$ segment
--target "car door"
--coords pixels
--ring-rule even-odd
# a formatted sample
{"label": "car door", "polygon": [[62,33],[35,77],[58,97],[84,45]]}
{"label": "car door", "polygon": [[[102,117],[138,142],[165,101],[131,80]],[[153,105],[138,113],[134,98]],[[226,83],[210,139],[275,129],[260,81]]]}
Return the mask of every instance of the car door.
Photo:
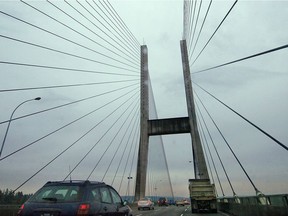
{"label": "car door", "polygon": [[114,204],[115,212],[114,211],[113,216],[124,216],[128,215],[129,211],[128,207],[123,205],[123,203],[122,199],[118,193],[117,191],[110,187],[109,188],[112,198],[112,200]]}
{"label": "car door", "polygon": [[101,215],[105,215],[107,213],[104,208],[101,199],[101,195],[99,187],[97,186],[98,187],[92,187],[90,192],[89,190],[89,196],[88,200],[90,201],[92,205],[91,214]]}
{"label": "car door", "polygon": [[102,208],[101,211],[102,215],[109,216],[111,216],[115,214],[116,208],[113,203],[111,195],[108,187],[104,186],[105,187],[100,187],[100,193],[102,206],[100,207]]}

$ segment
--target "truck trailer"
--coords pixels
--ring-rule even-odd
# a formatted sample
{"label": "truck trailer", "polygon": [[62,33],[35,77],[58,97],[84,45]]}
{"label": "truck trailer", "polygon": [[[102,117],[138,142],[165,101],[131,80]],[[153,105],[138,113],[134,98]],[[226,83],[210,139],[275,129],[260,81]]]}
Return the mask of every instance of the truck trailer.
{"label": "truck trailer", "polygon": [[209,179],[189,179],[189,191],[191,203],[191,207],[192,213],[208,212],[213,213],[217,213],[217,202],[216,197],[215,188],[214,184],[211,184]]}

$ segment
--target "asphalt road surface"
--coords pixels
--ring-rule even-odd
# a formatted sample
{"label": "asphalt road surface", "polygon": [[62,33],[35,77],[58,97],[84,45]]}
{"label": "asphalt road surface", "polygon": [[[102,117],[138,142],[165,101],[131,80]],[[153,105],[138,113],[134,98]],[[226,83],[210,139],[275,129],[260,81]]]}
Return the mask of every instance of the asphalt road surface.
{"label": "asphalt road surface", "polygon": [[133,216],[227,216],[229,215],[220,212],[216,214],[207,214],[203,213],[199,214],[193,214],[192,215],[190,206],[178,206],[180,207],[172,206],[155,206],[155,209],[153,210],[137,210],[137,207],[132,207],[133,212]]}

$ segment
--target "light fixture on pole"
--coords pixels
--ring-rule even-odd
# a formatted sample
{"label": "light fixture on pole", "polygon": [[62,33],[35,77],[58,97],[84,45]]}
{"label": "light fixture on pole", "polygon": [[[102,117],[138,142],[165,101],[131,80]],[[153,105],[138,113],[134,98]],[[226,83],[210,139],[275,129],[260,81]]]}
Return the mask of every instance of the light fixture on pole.
{"label": "light fixture on pole", "polygon": [[5,134],[2,144],[0,152],[0,159],[2,154],[2,153],[6,139],[10,125],[12,118],[16,110],[23,104],[30,101],[37,100],[41,100],[41,97],[35,97],[37,98],[27,100],[19,104],[13,111],[10,117],[7,128]]}

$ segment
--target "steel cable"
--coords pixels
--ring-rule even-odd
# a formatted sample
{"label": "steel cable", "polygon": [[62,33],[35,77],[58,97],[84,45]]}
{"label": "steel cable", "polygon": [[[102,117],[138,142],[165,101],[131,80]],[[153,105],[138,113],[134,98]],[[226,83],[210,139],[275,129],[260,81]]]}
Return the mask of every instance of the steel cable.
{"label": "steel cable", "polygon": [[[207,138],[206,138],[202,124],[200,120],[199,119],[200,126],[205,139],[205,140],[209,153],[214,169],[219,184],[223,197],[225,196],[224,192],[219,176],[218,171],[217,171],[215,163],[213,158],[212,155],[210,148],[208,144]],[[196,106],[199,113],[202,121],[206,128],[206,132],[207,130],[208,134],[210,134],[208,130],[207,126],[201,111],[197,102],[196,101]],[[197,97],[199,97],[196,92],[193,93],[195,93]],[[210,171],[211,173],[212,175],[212,171]],[[210,138],[211,140],[211,137]]]}
{"label": "steel cable", "polygon": [[191,73],[194,74],[203,72],[214,69],[225,66],[231,64],[246,60],[252,58],[267,54],[277,51],[279,51],[279,50],[288,48],[288,44],[281,46],[268,50],[258,53],[242,58],[232,61],[216,66],[212,67],[202,70]]}
{"label": "steel cable", "polygon": [[[29,22],[22,19],[16,17],[10,14],[6,13],[2,11],[0,11],[0,13],[2,13],[3,14],[19,21],[33,27],[37,29],[45,32],[61,39],[69,42],[73,44],[83,48],[87,50],[91,51],[102,56],[110,59],[117,62],[133,68],[136,69],[138,69],[137,68],[124,62],[118,60],[109,56],[99,52],[94,49],[88,47],[82,44],[76,42],[67,38],[50,31],[39,26],[33,24]],[[36,8],[28,4],[29,6],[43,14],[49,17],[51,17],[50,16]]]}
{"label": "steel cable", "polygon": [[5,92],[22,91],[31,90],[48,89],[62,88],[73,87],[79,87],[86,86],[97,85],[110,84],[126,82],[137,81],[139,81],[139,79],[134,79],[132,80],[127,80],[113,81],[101,82],[85,83],[73,84],[59,85],[49,86],[31,87],[23,88],[5,89],[0,89],[0,93]]}
{"label": "steel cable", "polygon": [[[206,161],[210,172],[210,175],[212,180],[212,184],[216,185],[215,184],[215,182],[211,166],[210,161],[211,160],[212,161],[214,162],[213,159],[210,149],[208,145],[207,139],[202,126],[202,122],[200,120],[198,116],[197,119],[197,123],[199,123],[200,128],[198,128],[199,130],[199,134],[201,142],[205,156],[205,163]],[[207,150],[208,150],[210,156],[210,160],[208,155]],[[215,164],[214,165],[214,170],[216,169]],[[216,192],[216,197],[217,195],[217,190]],[[198,115],[197,112],[196,114]]]}
{"label": "steel cable", "polygon": [[[132,54],[134,53],[130,52],[135,50],[129,49],[131,50],[126,49],[126,47],[122,45],[123,43],[124,45],[123,40],[119,39],[117,35],[116,35],[108,28],[107,28],[105,24],[104,24],[92,13],[82,4],[81,5],[80,1],[76,0],[77,3],[85,10],[95,19],[100,23],[101,23],[103,27],[109,31],[115,38],[117,38],[118,41],[114,40],[114,38],[113,38],[106,32],[99,27],[93,22],[85,16],[86,19],[95,26],[103,33],[112,40],[119,46],[123,49],[127,51],[127,53],[129,53],[133,58],[134,56],[134,54],[139,55],[136,53]],[[138,58],[135,59],[138,60]]]}
{"label": "steel cable", "polygon": [[195,43],[191,54],[190,55],[189,61],[191,58],[192,58],[196,47],[198,43],[198,41],[202,32],[202,30],[206,21],[208,14],[209,13],[212,2],[212,0],[210,0],[208,7],[206,11],[205,16],[204,18],[198,34],[197,38]]}
{"label": "steel cable", "polygon": [[197,0],[195,0],[194,8],[193,5],[193,0],[192,3],[193,10],[192,17],[192,22],[190,26],[189,27],[189,35],[188,33],[189,40],[187,46],[188,50],[190,51],[192,41],[191,40],[191,35],[193,34],[193,30],[194,20],[196,12]]}
{"label": "steel cable", "polygon": [[[215,151],[220,162],[222,168],[228,181],[228,182],[233,193],[233,195],[237,195],[236,194],[233,187],[231,182],[224,165],[222,160],[217,149],[213,139],[209,130],[199,107],[197,103],[196,104],[197,106],[203,122],[204,122],[204,124],[210,139]],[[222,186],[221,185],[221,190],[224,197],[225,196],[223,190]],[[217,176],[220,186],[221,184],[219,178],[218,173]],[[195,93],[198,99],[199,97],[198,95],[195,91]],[[204,104],[201,105],[204,106]]]}
{"label": "steel cable", "polygon": [[[125,137],[128,132],[129,129],[131,129],[130,131],[130,134],[128,138],[128,142],[130,140],[130,136],[131,136],[133,130],[132,129],[133,128],[135,128],[135,123],[136,123],[135,119],[137,112],[134,112],[134,114],[130,121],[128,125],[129,125],[126,129],[122,137],[114,154],[113,155],[112,159],[111,159],[109,164],[103,176],[101,181],[104,181],[105,177],[109,170],[120,148],[121,147]],[[138,110],[140,109],[135,109]],[[132,123],[133,120],[133,125]],[[139,103],[139,100],[138,101]]]}
{"label": "steel cable", "polygon": [[139,75],[133,74],[126,74],[120,73],[106,72],[102,71],[88,70],[74,68],[60,67],[54,66],[42,65],[32,64],[24,63],[14,62],[4,61],[0,61],[1,64],[5,64],[19,66],[32,67],[48,69],[59,70],[69,71],[78,72],[89,73],[100,74],[111,75],[128,76],[135,76],[139,77]]}
{"label": "steel cable", "polygon": [[132,144],[131,142],[131,146],[129,150],[128,155],[126,159],[126,161],[123,172],[119,187],[119,192],[121,189],[125,173],[128,166],[128,164],[131,152],[132,152]]}
{"label": "steel cable", "polygon": [[[120,160],[115,173],[113,179],[111,183],[113,185],[117,175],[120,168],[120,164],[122,164],[122,161],[124,157],[124,153],[125,153],[128,146],[129,142],[126,142],[126,144],[124,148],[123,153],[121,156]],[[129,137],[129,141],[130,139],[130,137],[132,133],[134,134],[133,136],[132,142],[131,146],[133,144],[135,140],[134,140],[136,132],[140,133],[139,126],[140,128],[140,119],[139,117],[137,127],[134,127],[134,133],[131,131]],[[135,122],[134,123],[135,125]]]}
{"label": "steel cable", "polygon": [[[129,39],[126,35],[126,38],[125,36],[121,30],[110,17],[106,14],[104,10],[95,3],[95,1],[92,1],[109,20],[108,22],[107,20],[107,19],[102,16],[89,1],[86,0],[87,4],[89,4],[92,9],[110,26],[115,32],[116,33],[122,38],[122,40],[117,37],[121,42],[125,41],[125,43],[133,49],[136,55],[139,55],[140,53],[140,46],[135,46],[132,41],[129,41]],[[112,14],[109,13],[112,18],[112,19],[116,20],[115,19]],[[111,30],[108,27],[107,29],[113,34]],[[115,25],[111,25],[109,22],[109,21]],[[117,28],[116,30],[114,27],[115,26]]]}
{"label": "steel cable", "polygon": [[[103,134],[98,140],[89,150],[80,160],[68,174],[63,180],[66,180],[74,171],[82,162],[92,151],[109,131],[114,127],[116,123],[119,119],[119,117],[109,128],[104,134],[103,132]],[[106,120],[109,117],[114,113],[121,107],[134,97],[135,97],[135,95],[139,92],[137,92],[134,94],[120,105],[112,112],[100,121],[99,124]]]}
{"label": "steel cable", "polygon": [[73,104],[81,102],[87,100],[104,95],[121,90],[127,88],[132,87],[130,86],[134,86],[138,83],[127,86],[115,89],[116,90],[110,90],[110,91],[99,94],[92,96],[88,97],[78,100],[64,104],[50,108],[36,112],[21,116],[14,118],[13,118],[10,120],[8,120],[0,122],[0,124],[7,123],[7,122],[16,120],[20,119],[34,115],[49,111],[63,107]]}
{"label": "steel cable", "polygon": [[[107,36],[117,44],[122,47],[122,49],[126,50],[128,53],[131,54],[129,51],[127,51],[125,47],[124,47],[118,43],[110,36],[106,34],[105,33],[101,28],[100,28],[93,22],[89,19],[76,8],[66,0],[63,1],[67,4],[83,17],[87,20],[99,30]],[[98,37],[114,48],[116,49],[123,54],[130,58],[133,57],[133,58],[137,63],[138,59],[138,56],[136,57],[132,55],[133,56],[130,56],[126,53],[124,52],[116,46],[103,37],[98,34],[94,31],[93,31],[89,28],[87,28],[91,31]]]}
{"label": "steel cable", "polygon": [[[59,128],[56,129],[42,137],[34,141],[29,144],[28,144],[9,154],[1,158],[0,157],[0,162],[5,159],[15,154],[16,153],[21,151],[27,148],[28,147],[33,145],[41,140],[42,140],[47,137],[54,134],[55,133],[67,127],[84,118],[101,109],[114,102],[118,100],[126,95],[127,95],[127,93],[109,102],[98,108],[93,110],[86,114],[72,121],[67,124],[64,125]],[[135,90],[134,88],[132,91],[128,92],[129,93]]]}
{"label": "steel cable", "polygon": [[[49,165],[63,154],[69,149],[73,146],[84,137],[94,129],[101,123],[103,122],[103,120],[99,122],[85,133],[79,138],[69,146],[60,153],[46,164],[40,169],[31,176],[19,186],[15,189],[13,191],[15,192],[16,191],[29,181],[44,169]],[[110,114],[108,116],[112,114],[110,112]],[[72,172],[69,173],[69,174],[70,175]],[[108,117],[104,118],[105,119]]]}
{"label": "steel cable", "polygon": [[200,0],[200,4],[198,8],[197,18],[196,19],[195,26],[193,32],[191,43],[189,49],[190,52],[192,45],[193,47],[193,43],[195,35],[196,29],[198,22],[199,17],[202,5],[202,0]]}
{"label": "steel cable", "polygon": [[133,155],[131,160],[131,164],[129,173],[129,177],[131,177],[132,169],[133,169],[133,165],[138,163],[137,162],[136,160],[135,163],[134,162],[134,158],[138,159],[137,158],[137,148],[139,144],[140,136],[140,118],[138,118],[137,125],[137,127],[134,127],[135,132],[134,132],[132,140],[132,145],[134,142],[134,146]]}
{"label": "steel cable", "polygon": [[203,106],[210,118],[214,125],[224,141],[227,146],[231,152],[241,168],[244,173],[253,187],[257,194],[258,190],[259,191],[256,187],[254,183],[248,174],[240,161],[233,150],[228,142],[220,129],[212,117],[209,112],[203,104],[202,100],[198,97],[198,98],[200,102]]}
{"label": "steel cable", "polygon": [[[109,1],[107,0],[107,4],[106,1],[103,1],[103,3],[107,5],[110,10],[115,16],[112,17],[114,17],[118,20],[120,24],[126,32],[131,37],[134,42],[135,42],[136,46],[140,47],[140,44],[136,38],[127,26],[121,17],[117,12]],[[93,0],[94,4],[96,2]],[[100,2],[101,4],[101,1]]]}
{"label": "steel cable", "polygon": [[199,85],[197,83],[193,82],[194,83],[201,89],[215,99],[227,108],[240,117],[254,127],[260,131],[275,142],[283,148],[288,151],[288,147],[275,138],[273,136],[266,132],[258,126],[250,121],[242,115],[227,105],[223,102],[207,91]]}
{"label": "steel cable", "polygon": [[34,43],[33,43],[26,41],[11,37],[0,34],[0,37],[10,40],[12,40],[21,43],[25,44],[39,48],[47,50],[58,53],[72,57],[88,61],[96,63],[107,66],[115,68],[132,72],[137,73],[139,73],[139,71],[132,70],[125,68],[121,67],[106,63],[98,61],[99,60],[92,59],[85,57],[84,57],[74,54],[66,52],[52,48],[51,48]]}
{"label": "steel cable", "polygon": [[191,67],[192,66],[194,65],[194,64],[205,49],[218,30],[228,16],[238,1],[239,0],[236,0],[233,4],[232,6],[227,13],[218,26],[211,36],[202,49],[195,59],[192,63]]}
{"label": "steel cable", "polygon": [[[120,57],[131,63],[136,64],[134,65],[139,65],[139,63],[126,58],[127,57],[124,57],[119,54],[111,49],[110,49],[106,47],[94,40],[81,33],[73,28],[55,19],[50,16],[49,16],[57,22],[69,29],[84,37],[89,40],[101,47],[118,56],[119,57]],[[48,0],[46,1],[49,3],[55,8],[67,16],[92,33],[98,35],[94,32],[89,28],[74,18],[74,17],[67,13],[59,7]]]}
{"label": "steel cable", "polygon": [[[104,151],[101,156],[96,163],[94,167],[86,179],[88,180],[91,176],[100,163],[107,152],[112,145],[116,138],[119,134],[121,130],[122,130],[124,126],[128,121],[132,114],[135,110],[137,106],[137,103],[134,102],[140,102],[136,100],[130,103],[121,115],[116,119],[115,123],[123,117],[125,113],[129,111],[129,113],[127,117],[125,119],[122,124],[119,128],[116,133],[111,140]],[[111,165],[113,158],[114,160],[115,155],[114,153],[114,155],[110,161],[110,163],[109,164]],[[134,107],[130,110],[129,110],[133,104],[134,103],[135,103]],[[106,171],[104,175],[106,175],[106,174],[108,170],[106,168]],[[124,136],[124,134],[122,137],[122,141]],[[134,117],[136,113],[135,111],[134,115]],[[118,147],[118,149],[120,145],[119,143]],[[111,166],[108,166],[108,167],[109,168]],[[128,130],[128,127],[127,128]]]}

